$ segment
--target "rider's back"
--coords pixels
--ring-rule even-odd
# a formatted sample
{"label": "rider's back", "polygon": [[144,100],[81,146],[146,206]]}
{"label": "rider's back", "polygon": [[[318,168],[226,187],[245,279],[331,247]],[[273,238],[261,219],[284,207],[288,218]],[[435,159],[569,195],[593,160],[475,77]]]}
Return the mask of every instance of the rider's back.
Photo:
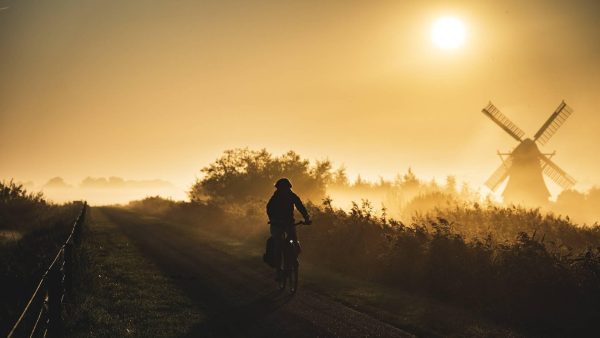
{"label": "rider's back", "polygon": [[294,205],[298,209],[303,216],[308,215],[306,209],[297,195],[292,191],[288,189],[277,189],[267,204],[267,214],[272,223],[276,223],[287,224],[294,223]]}

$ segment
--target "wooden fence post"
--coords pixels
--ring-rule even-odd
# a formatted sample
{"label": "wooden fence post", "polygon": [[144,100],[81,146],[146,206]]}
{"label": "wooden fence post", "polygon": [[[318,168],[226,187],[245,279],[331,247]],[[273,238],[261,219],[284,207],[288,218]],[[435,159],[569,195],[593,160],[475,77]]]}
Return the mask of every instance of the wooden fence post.
{"label": "wooden fence post", "polygon": [[62,325],[61,308],[62,286],[62,274],[60,270],[60,264],[55,264],[49,271],[47,277],[48,313],[48,336],[53,337],[59,337],[61,334]]}

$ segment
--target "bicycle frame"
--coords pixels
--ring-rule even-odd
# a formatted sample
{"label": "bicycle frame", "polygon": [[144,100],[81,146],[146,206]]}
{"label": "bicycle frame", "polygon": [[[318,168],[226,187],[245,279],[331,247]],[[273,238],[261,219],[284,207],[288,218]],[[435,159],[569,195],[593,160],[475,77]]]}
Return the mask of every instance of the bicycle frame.
{"label": "bicycle frame", "polygon": [[[299,241],[290,240],[287,233],[281,237],[282,242],[281,253],[282,257],[281,264],[278,269],[278,273],[280,273],[279,284],[280,291],[281,290],[285,289],[288,279],[290,284],[290,291],[293,295],[296,292],[298,284],[298,272],[299,264],[298,260],[299,248]],[[296,227],[306,223],[302,221],[294,222],[293,226]]]}

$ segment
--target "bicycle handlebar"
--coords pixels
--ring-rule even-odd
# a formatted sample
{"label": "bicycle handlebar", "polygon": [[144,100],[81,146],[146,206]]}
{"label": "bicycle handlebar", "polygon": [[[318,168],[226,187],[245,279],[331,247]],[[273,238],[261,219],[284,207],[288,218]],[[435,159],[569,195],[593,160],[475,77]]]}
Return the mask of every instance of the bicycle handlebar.
{"label": "bicycle handlebar", "polygon": [[[310,223],[306,223],[305,221],[300,221],[293,223],[294,226],[303,225],[308,225],[312,224],[312,220]],[[267,224],[271,224],[270,220],[269,222],[268,220]]]}

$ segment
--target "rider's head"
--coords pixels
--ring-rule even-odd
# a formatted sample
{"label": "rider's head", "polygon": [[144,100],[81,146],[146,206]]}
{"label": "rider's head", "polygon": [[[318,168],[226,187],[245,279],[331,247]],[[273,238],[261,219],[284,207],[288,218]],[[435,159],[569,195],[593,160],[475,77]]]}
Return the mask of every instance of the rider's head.
{"label": "rider's head", "polygon": [[279,190],[282,190],[291,189],[292,185],[288,178],[281,178],[275,183],[275,187]]}

